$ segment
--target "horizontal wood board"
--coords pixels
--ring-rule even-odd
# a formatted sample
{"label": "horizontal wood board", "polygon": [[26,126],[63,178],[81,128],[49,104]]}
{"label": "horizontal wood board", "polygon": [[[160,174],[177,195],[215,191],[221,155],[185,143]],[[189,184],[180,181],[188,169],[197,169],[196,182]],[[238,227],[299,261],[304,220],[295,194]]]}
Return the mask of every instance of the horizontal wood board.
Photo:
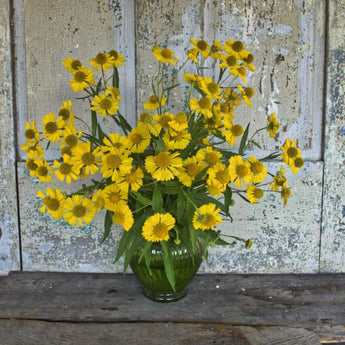
{"label": "horizontal wood board", "polygon": [[226,324],[236,326],[277,326],[306,328],[315,332],[321,336],[336,339],[345,339],[345,274],[289,275],[197,275],[191,284],[189,294],[183,299],[175,303],[163,304],[151,301],[142,295],[140,285],[133,275],[65,273],[21,272],[11,272],[9,276],[0,279],[0,319],[11,319],[65,322],[93,322],[102,323],[125,322],[162,322]]}

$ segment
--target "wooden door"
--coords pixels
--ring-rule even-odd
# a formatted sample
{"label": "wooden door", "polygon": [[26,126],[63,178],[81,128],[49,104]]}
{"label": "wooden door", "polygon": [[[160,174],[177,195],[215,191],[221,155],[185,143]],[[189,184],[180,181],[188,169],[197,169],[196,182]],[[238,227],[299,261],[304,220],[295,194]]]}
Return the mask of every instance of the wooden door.
{"label": "wooden door", "polygon": [[[156,44],[167,46],[182,57],[191,37],[223,41],[228,37],[241,40],[255,55],[256,72],[249,76],[249,82],[256,90],[252,108],[242,108],[243,123],[250,121],[253,129],[262,127],[268,114],[275,112],[283,126],[277,140],[261,142],[268,154],[281,145],[287,137],[298,138],[306,163],[299,175],[287,174],[292,193],[287,206],[283,206],[279,195],[267,195],[260,205],[250,205],[238,200],[233,210],[234,222],[225,221],[220,228],[227,234],[253,238],[253,247],[246,251],[241,244],[230,247],[211,247],[209,259],[201,268],[201,272],[271,272],[296,272],[341,271],[345,269],[343,257],[344,247],[342,224],[344,198],[339,191],[343,185],[344,168],[340,160],[345,158],[338,151],[339,144],[343,145],[342,108],[333,105],[342,95],[341,83],[343,52],[342,23],[339,17],[345,13],[343,1],[280,1],[204,0],[120,1],[16,0],[12,2],[1,0],[13,20],[14,27],[10,41],[10,21],[6,22],[8,49],[13,42],[12,66],[16,69],[11,80],[16,84],[13,90],[15,101],[12,109],[7,97],[1,108],[10,110],[16,134],[6,128],[12,125],[2,118],[4,125],[1,129],[5,142],[15,142],[18,148],[24,140],[25,120],[38,122],[48,112],[55,112],[66,99],[74,100],[76,94],[68,88],[68,76],[61,63],[65,57],[72,56],[86,62],[100,51],[116,48],[125,55],[127,61],[121,71],[122,112],[133,125],[142,110],[141,103],[149,97],[148,90],[154,62],[150,49]],[[103,216],[98,217],[91,225],[78,228],[71,227],[61,220],[54,220],[39,212],[40,201],[35,195],[39,186],[25,168],[24,157],[18,149],[16,179],[9,175],[10,186],[6,190],[18,192],[18,211],[15,204],[6,206],[6,212],[12,215],[19,214],[18,221],[3,219],[2,232],[6,229],[5,251],[18,254],[6,260],[0,270],[19,268],[21,262],[23,270],[103,271],[110,272],[121,271],[122,263],[112,264],[121,229],[114,227],[106,242],[100,245],[103,233]],[[83,120],[88,118],[87,105],[76,101],[73,109]],[[7,148],[8,152],[2,152],[4,162],[13,162],[15,155],[14,150]],[[279,169],[277,163],[269,163],[272,170]],[[6,51],[1,51],[3,58],[11,57]],[[7,170],[3,168],[2,172],[5,179]]]}

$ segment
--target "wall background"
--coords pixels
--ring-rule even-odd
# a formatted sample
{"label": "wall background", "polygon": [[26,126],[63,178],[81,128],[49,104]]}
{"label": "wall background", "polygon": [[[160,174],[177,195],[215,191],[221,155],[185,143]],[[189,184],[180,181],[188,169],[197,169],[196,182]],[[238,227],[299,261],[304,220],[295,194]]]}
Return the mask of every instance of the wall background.
{"label": "wall background", "polygon": [[[141,104],[150,96],[147,85],[155,69],[151,49],[154,44],[167,46],[182,57],[191,37],[223,41],[228,37],[241,40],[254,54],[257,71],[248,77],[248,81],[256,90],[252,108],[242,108],[243,123],[251,122],[253,128],[259,128],[265,123],[267,113],[276,112],[281,123],[285,125],[277,141],[265,142],[265,149],[268,153],[281,145],[287,137],[298,138],[306,163],[299,176],[287,176],[293,193],[286,208],[275,196],[267,196],[257,208],[238,201],[233,210],[234,222],[225,221],[221,228],[224,233],[252,238],[255,245],[248,251],[239,244],[230,248],[212,248],[209,260],[201,267],[203,272],[270,272],[345,272],[345,197],[344,138],[345,130],[343,76],[344,72],[344,25],[345,1],[303,0],[231,1],[170,1],[60,0],[53,2],[46,0],[0,0],[0,70],[2,83],[0,93],[0,213],[0,271],[5,272],[16,269],[33,270],[93,271],[120,272],[123,263],[112,264],[121,229],[115,227],[104,245],[99,245],[103,232],[103,218],[101,214],[91,225],[79,228],[69,227],[64,221],[54,220],[38,212],[41,203],[35,196],[39,184],[27,174],[23,154],[17,149],[24,140],[25,120],[38,122],[48,112],[57,111],[62,102],[68,99],[74,100],[76,95],[68,86],[68,76],[61,63],[66,56],[72,56],[86,63],[100,51],[115,48],[125,55],[127,62],[121,69],[122,112],[133,123],[142,110]],[[84,104],[74,102],[74,111],[87,121],[88,111]]]}

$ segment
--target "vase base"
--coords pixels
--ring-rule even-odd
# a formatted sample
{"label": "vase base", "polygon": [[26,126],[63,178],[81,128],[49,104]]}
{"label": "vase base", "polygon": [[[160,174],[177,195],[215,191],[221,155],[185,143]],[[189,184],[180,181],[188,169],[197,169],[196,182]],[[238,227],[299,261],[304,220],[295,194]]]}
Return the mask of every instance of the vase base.
{"label": "vase base", "polygon": [[187,286],[186,288],[180,291],[174,292],[160,293],[151,291],[145,288],[143,290],[145,296],[154,301],[163,303],[167,303],[177,301],[183,298],[187,295],[188,291],[188,290]]}

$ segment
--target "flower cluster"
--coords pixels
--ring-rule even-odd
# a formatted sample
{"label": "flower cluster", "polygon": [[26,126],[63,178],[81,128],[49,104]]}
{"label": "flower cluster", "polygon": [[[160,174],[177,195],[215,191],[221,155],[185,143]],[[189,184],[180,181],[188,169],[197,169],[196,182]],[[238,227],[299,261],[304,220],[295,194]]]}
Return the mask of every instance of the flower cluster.
{"label": "flower cluster", "polygon": [[[296,173],[304,164],[297,142],[287,139],[280,150],[264,157],[246,156],[247,149],[254,146],[261,147],[253,138],[261,131],[267,131],[271,138],[277,137],[279,126],[276,114],[269,114],[266,126],[250,133],[250,127],[243,128],[235,119],[235,109],[242,104],[250,105],[255,90],[247,85],[247,74],[255,71],[253,54],[239,41],[229,39],[223,44],[216,40],[211,46],[207,41],[191,38],[192,49],[186,51],[186,60],[177,68],[178,60],[169,48],[155,46],[152,52],[158,63],[158,72],[152,83],[152,92],[143,104],[143,110],[135,127],[131,127],[119,110],[121,95],[119,86],[118,67],[124,63],[124,57],[116,51],[100,53],[89,62],[91,68],[86,67],[78,60],[68,57],[62,63],[71,75],[70,85],[74,92],[85,92],[84,99],[89,101],[91,113],[91,127],[88,133],[75,126],[79,119],[73,112],[73,105],[70,100],[64,101],[57,113],[48,113],[43,117],[41,133],[34,122],[26,124],[26,142],[22,146],[28,157],[26,164],[31,176],[35,176],[42,182],[50,182],[53,175],[67,184],[85,178],[84,186],[76,192],[67,194],[58,189],[47,188],[45,192],[39,191],[36,195],[43,200],[42,212],[47,212],[54,218],[62,218],[72,225],[81,225],[90,223],[96,213],[105,210],[104,240],[108,235],[114,222],[124,228],[117,255],[117,259],[124,254],[128,263],[136,248],[143,248],[143,258],[149,262],[149,250],[153,242],[161,243],[164,250],[171,241],[182,244],[193,253],[198,238],[202,238],[207,245],[226,244],[220,232],[215,230],[225,217],[231,218],[230,210],[236,195],[251,203],[256,203],[267,192],[279,193],[285,205],[292,191],[287,186],[284,164],[277,173],[269,173],[264,162],[279,159]],[[171,90],[179,86],[177,77],[187,63],[194,65],[195,73],[184,73],[184,81],[188,87],[184,102],[178,112],[170,112],[169,107],[169,97]],[[61,158],[49,163],[44,157],[43,140],[58,147],[61,153]],[[113,118],[115,130],[110,132],[101,127],[100,117]],[[211,71],[217,78],[206,75],[209,70],[203,67],[208,58],[216,68]],[[233,237],[250,247],[250,240]],[[95,83],[95,74],[98,70],[99,78]]]}

